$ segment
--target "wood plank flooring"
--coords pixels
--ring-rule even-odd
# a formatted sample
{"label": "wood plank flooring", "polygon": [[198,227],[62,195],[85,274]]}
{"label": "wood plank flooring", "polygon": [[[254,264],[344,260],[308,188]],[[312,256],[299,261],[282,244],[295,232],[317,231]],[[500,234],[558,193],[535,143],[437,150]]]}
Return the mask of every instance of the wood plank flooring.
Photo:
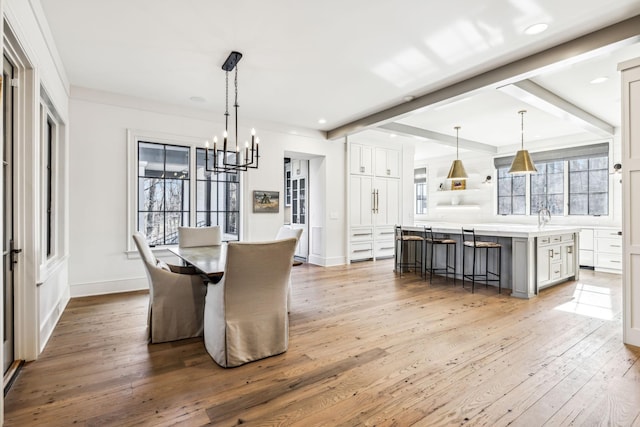
{"label": "wood plank flooring", "polygon": [[640,349],[622,345],[620,276],[581,270],[581,280],[549,288],[536,299],[522,300],[482,288],[474,294],[440,278],[431,285],[412,274],[396,277],[389,260],[326,268],[304,265],[293,269],[294,292],[290,324],[290,348],[286,353],[229,370],[218,367],[206,352],[201,338],[148,346],[146,339],[147,293],[133,293],[72,299],[41,358],[25,366],[5,399],[5,426],[66,426],[191,425],[404,426],[414,425],[521,426],[606,425],[640,426]]}

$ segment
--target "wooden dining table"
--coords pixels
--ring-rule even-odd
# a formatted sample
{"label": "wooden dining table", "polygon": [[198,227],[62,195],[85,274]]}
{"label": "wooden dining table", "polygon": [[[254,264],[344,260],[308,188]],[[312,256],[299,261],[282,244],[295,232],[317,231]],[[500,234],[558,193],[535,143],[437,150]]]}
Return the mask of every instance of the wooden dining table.
{"label": "wooden dining table", "polygon": [[217,275],[221,276],[224,272],[228,245],[224,243],[220,245],[193,247],[170,247],[169,251],[176,255],[188,264],[196,268],[199,272],[208,276]]}

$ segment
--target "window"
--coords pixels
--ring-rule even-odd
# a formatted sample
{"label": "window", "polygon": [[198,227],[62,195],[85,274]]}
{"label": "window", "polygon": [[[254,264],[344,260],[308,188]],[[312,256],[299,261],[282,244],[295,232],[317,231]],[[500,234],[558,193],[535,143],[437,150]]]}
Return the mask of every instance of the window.
{"label": "window", "polygon": [[151,246],[173,244],[177,243],[177,226],[189,225],[189,187],[190,183],[189,166],[190,149],[187,147],[147,142],[138,142],[138,230],[143,233]]}
{"label": "window", "polygon": [[498,187],[497,192],[498,206],[497,213],[500,215],[525,215],[526,211],[526,177],[523,175],[512,175],[508,173],[509,167],[502,167],[498,169]]}
{"label": "window", "polygon": [[[237,173],[224,173],[216,174],[206,171],[205,164],[205,149],[197,148],[196,153],[196,226],[205,226],[220,225],[223,233],[223,240],[239,240],[240,198],[239,178]],[[209,164],[213,163],[212,152],[209,152]]]}
{"label": "window", "polygon": [[49,257],[53,254],[53,166],[54,138],[54,124],[48,116],[46,123],[45,132],[46,158],[46,169],[45,173],[46,185],[46,217],[45,221],[46,233],[46,256]]}
{"label": "window", "polygon": [[415,193],[416,207],[415,214],[427,214],[428,205],[427,182],[427,168],[418,168],[414,170],[414,179]]}
{"label": "window", "polygon": [[552,162],[535,163],[538,173],[530,175],[530,206],[531,214],[535,214],[544,208],[548,209],[552,215],[564,215],[564,161],[556,161]]}
{"label": "window", "polygon": [[608,192],[609,184],[608,161],[608,156],[569,160],[569,215],[592,215],[597,216],[604,215],[608,215]]}
{"label": "window", "polygon": [[597,216],[609,214],[609,142],[551,150],[541,152],[531,153],[531,157],[539,172],[531,175],[527,181],[524,175],[512,175],[508,173],[513,157],[494,158],[494,165],[498,172],[498,214],[506,215],[527,214],[527,209],[525,205],[526,194],[529,193],[529,214],[534,215],[542,208],[546,208],[554,215],[588,215]]}

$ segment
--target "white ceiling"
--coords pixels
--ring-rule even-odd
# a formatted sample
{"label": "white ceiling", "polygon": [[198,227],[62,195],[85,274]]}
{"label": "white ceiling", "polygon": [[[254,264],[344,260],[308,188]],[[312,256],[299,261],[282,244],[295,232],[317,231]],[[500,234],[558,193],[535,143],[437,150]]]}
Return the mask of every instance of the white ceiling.
{"label": "white ceiling", "polygon": [[[262,1],[160,0],[40,0],[71,85],[122,94],[164,103],[203,109],[221,117],[224,110],[224,72],[219,68],[233,49],[244,54],[239,64],[239,88],[241,119],[275,122],[294,129],[329,130],[405,101],[406,96],[416,97],[636,15],[640,14],[640,0],[459,0],[439,3],[420,0],[373,1],[369,0],[302,2],[279,0]],[[526,109],[527,138],[548,139],[586,134],[584,129],[493,88],[485,88],[446,106],[431,106],[401,118],[397,122],[448,135],[455,135],[454,125],[461,125],[459,137],[499,147],[519,142],[520,129],[519,109]],[[534,82],[612,126],[620,126],[618,62],[640,56],[640,44],[630,44],[579,63],[570,64],[531,78]],[[455,153],[455,148],[423,140],[417,149],[417,156]],[[549,30],[537,35],[525,35],[522,30],[537,22],[549,23]],[[389,132],[369,131],[357,138],[390,138]],[[603,75],[610,79],[597,85],[588,82]]]}

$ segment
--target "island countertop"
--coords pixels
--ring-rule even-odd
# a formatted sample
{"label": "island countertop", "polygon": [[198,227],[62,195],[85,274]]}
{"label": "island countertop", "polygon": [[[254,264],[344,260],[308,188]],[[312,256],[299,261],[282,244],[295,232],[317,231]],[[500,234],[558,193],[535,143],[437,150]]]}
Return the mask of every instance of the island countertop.
{"label": "island countertop", "polygon": [[499,223],[468,223],[432,222],[426,222],[402,227],[404,229],[419,231],[423,230],[423,226],[430,226],[434,232],[441,233],[445,233],[460,234],[462,227],[469,229],[474,229],[476,234],[486,236],[509,237],[529,238],[568,233],[579,233],[582,228],[578,226],[558,225],[546,225],[542,228],[535,225],[530,225]]}

